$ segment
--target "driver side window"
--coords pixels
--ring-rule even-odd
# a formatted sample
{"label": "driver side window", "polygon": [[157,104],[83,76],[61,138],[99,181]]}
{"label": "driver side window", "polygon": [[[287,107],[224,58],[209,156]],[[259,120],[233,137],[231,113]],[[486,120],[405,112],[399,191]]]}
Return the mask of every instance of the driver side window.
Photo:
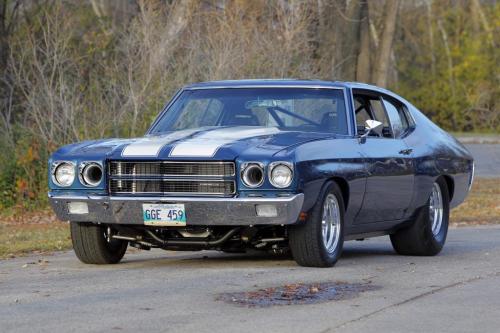
{"label": "driver side window", "polygon": [[356,117],[356,121],[358,126],[364,126],[364,125],[366,121],[372,119],[369,110],[364,103],[363,99],[361,99],[355,98],[354,103],[355,103]]}
{"label": "driver side window", "polygon": [[[388,138],[393,138],[393,135],[388,117],[380,96],[374,94],[370,94],[354,93],[356,120],[358,130],[358,134],[364,133],[365,121],[369,119],[376,120],[383,124],[382,135],[381,137]],[[370,136],[379,136],[374,133],[370,133]]]}

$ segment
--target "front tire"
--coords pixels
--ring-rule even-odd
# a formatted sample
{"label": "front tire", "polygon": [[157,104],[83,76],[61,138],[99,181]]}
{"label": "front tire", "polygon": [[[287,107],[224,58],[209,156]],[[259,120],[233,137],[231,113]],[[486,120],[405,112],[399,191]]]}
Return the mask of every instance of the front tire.
{"label": "front tire", "polygon": [[333,267],[342,253],[344,238],[344,213],[345,207],[341,190],[335,182],[331,182],[325,187],[319,197],[317,202],[311,211],[306,222],[299,225],[291,226],[289,234],[289,245],[294,259],[299,265],[309,267]]}
{"label": "front tire", "polygon": [[449,218],[449,202],[450,200],[447,183],[443,178],[438,178],[434,184],[429,198],[426,205],[421,208],[413,224],[409,227],[398,231],[390,237],[394,250],[399,254],[404,255],[433,256],[438,254],[442,249],[446,240],[448,230]]}
{"label": "front tire", "polygon": [[128,243],[127,241],[112,239],[109,243],[106,238],[106,231],[105,227],[96,224],[76,222],[71,222],[71,236],[74,252],[80,261],[87,264],[116,264],[122,259],[126,251]]}

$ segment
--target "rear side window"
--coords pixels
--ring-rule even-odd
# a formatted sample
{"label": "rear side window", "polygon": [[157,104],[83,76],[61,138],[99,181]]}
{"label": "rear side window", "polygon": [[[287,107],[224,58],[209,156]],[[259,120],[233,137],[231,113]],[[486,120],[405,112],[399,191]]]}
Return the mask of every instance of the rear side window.
{"label": "rear side window", "polygon": [[391,120],[392,131],[393,131],[395,137],[399,137],[403,131],[402,127],[403,127],[398,111],[395,105],[388,101],[384,99],[384,105]]}
{"label": "rear side window", "polygon": [[410,127],[410,120],[406,110],[402,104],[387,98],[383,98],[384,105],[390,118],[394,134],[397,137],[405,133]]}
{"label": "rear side window", "polygon": [[375,119],[381,122],[382,122],[384,127],[389,127],[389,121],[384,109],[384,107],[380,99],[371,99],[370,102],[372,109],[374,113]]}
{"label": "rear side window", "polygon": [[404,108],[400,107],[398,108],[397,109],[398,113],[401,120],[403,132],[407,130],[410,126],[409,127],[409,122],[407,118],[406,114],[403,109]]}
{"label": "rear side window", "polygon": [[415,123],[411,115],[409,110],[406,105],[403,104],[401,108],[401,110],[403,114],[404,115],[408,125],[408,128],[413,128],[415,127]]}

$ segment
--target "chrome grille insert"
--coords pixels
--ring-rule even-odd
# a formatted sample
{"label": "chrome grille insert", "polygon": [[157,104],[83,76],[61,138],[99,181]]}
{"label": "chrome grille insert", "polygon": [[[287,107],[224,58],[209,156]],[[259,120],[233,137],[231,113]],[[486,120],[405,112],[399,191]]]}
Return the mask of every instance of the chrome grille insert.
{"label": "chrome grille insert", "polygon": [[207,162],[153,161],[110,161],[108,170],[109,180],[109,190],[112,195],[128,194],[149,195],[181,195],[216,196],[229,197],[234,195],[236,190],[235,179],[235,166],[233,162]]}
{"label": "chrome grille insert", "polygon": [[202,181],[180,180],[122,180],[110,179],[110,189],[111,193],[132,194],[165,194],[170,193],[175,194],[217,195],[221,195],[222,196],[234,194],[234,181]]}
{"label": "chrome grille insert", "polygon": [[111,176],[123,176],[127,175],[140,176],[203,176],[226,177],[235,176],[235,167],[233,162],[181,162],[173,161],[145,162],[111,161],[109,170]]}

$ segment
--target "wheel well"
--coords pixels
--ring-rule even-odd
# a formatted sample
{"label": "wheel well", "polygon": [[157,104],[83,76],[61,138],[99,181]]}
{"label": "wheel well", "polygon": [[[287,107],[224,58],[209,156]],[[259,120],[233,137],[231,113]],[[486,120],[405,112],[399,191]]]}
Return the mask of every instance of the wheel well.
{"label": "wheel well", "polygon": [[348,183],[344,178],[338,177],[333,177],[331,180],[336,182],[340,188],[342,193],[345,209],[347,210],[348,205],[349,201],[349,187]]}
{"label": "wheel well", "polygon": [[449,194],[450,202],[453,198],[454,190],[454,182],[453,178],[447,175],[442,175],[441,177],[444,179],[447,185]]}

